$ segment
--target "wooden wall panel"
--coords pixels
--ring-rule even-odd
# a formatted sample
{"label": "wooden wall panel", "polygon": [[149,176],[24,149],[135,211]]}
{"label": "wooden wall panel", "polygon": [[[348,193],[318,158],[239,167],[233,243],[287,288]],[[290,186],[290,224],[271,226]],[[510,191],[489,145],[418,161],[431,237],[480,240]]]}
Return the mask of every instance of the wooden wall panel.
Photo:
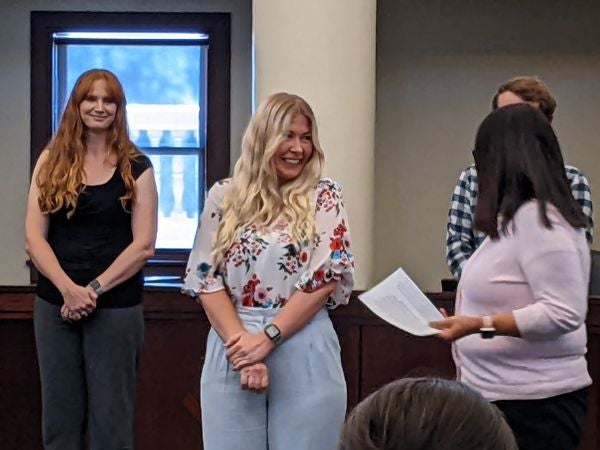
{"label": "wooden wall panel", "polygon": [[[144,450],[162,450],[167,449],[198,450],[202,449],[199,398],[199,379],[209,324],[200,307],[171,288],[146,289],[144,304],[146,324],[145,343],[140,362],[135,424],[136,448]],[[404,376],[439,376],[453,378],[454,370],[449,345],[433,338],[417,338],[400,331],[377,318],[354,297],[349,306],[336,309],[331,314],[334,326],[340,338],[342,361],[347,382],[349,409],[367,395],[388,382]],[[40,389],[32,320],[33,287],[0,287],[0,434],[0,448],[4,450],[41,450],[41,412]],[[600,376],[600,297],[591,297],[587,323],[589,336],[588,361],[592,378],[597,381]],[[600,450],[600,390],[594,385],[590,392],[590,407],[581,450]],[[453,295],[446,293],[428,294],[435,304],[452,311]]]}
{"label": "wooden wall panel", "polygon": [[365,326],[362,331],[363,335],[361,350],[362,365],[363,369],[361,373],[362,382],[361,399],[383,385],[396,379],[409,376],[433,376],[447,378],[455,378],[455,370],[450,351],[450,345],[435,338],[420,338],[409,335],[390,326],[382,325],[380,326]]}
{"label": "wooden wall panel", "polygon": [[0,320],[0,448],[7,450],[38,450],[42,449],[41,426],[41,400],[39,374],[35,345],[33,325],[32,320]]}
{"label": "wooden wall panel", "polygon": [[208,325],[204,320],[168,319],[153,319],[146,322],[145,344],[140,363],[138,382],[138,397],[136,405],[135,434],[136,449],[174,449],[201,450],[198,396],[200,374],[208,329]]}

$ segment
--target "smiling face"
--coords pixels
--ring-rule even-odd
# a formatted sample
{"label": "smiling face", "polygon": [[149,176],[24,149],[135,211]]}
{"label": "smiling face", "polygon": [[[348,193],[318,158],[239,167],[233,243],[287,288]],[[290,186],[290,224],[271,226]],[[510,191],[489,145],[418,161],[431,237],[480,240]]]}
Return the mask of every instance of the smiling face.
{"label": "smiling face", "polygon": [[92,85],[90,90],[79,105],[79,110],[80,116],[86,128],[92,131],[106,131],[113,124],[117,110],[117,104],[115,100],[109,93],[105,79],[98,79]]}
{"label": "smiling face", "polygon": [[313,146],[310,123],[306,116],[298,113],[293,119],[283,141],[279,146],[273,158],[273,164],[274,164],[280,185],[290,181],[298,177],[302,172],[313,153]]}

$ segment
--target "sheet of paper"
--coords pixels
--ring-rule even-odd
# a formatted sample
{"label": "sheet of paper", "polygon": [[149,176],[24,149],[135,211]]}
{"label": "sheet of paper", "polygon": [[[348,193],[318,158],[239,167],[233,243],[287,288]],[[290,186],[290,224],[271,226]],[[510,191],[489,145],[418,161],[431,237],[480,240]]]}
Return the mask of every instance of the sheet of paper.
{"label": "sheet of paper", "polygon": [[428,336],[440,332],[427,324],[431,321],[442,320],[443,316],[438,310],[401,268],[399,269],[368,291],[358,297],[368,308],[385,321],[409,333],[419,336]]}

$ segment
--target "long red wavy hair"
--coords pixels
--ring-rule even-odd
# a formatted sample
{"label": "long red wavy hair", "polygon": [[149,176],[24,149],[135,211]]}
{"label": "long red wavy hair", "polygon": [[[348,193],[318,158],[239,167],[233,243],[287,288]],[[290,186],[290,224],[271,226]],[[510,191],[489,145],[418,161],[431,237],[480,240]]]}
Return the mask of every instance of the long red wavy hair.
{"label": "long red wavy hair", "polygon": [[79,106],[91,90],[94,83],[98,80],[105,80],[108,93],[117,104],[117,108],[114,120],[108,130],[107,145],[110,154],[116,156],[116,164],[124,181],[126,190],[125,194],[119,200],[126,211],[128,202],[136,202],[135,181],[132,174],[131,161],[141,154],[129,137],[126,115],[126,98],[121,84],[114,74],[104,69],[92,69],[83,73],[76,81],[60,121],[58,129],[47,146],[49,155],[40,168],[36,182],[39,189],[38,201],[42,212],[53,213],[64,207],[68,209],[68,217],[72,216],[76,208],[79,195],[85,189],[83,164],[86,151],[86,136],[87,128],[80,117]]}

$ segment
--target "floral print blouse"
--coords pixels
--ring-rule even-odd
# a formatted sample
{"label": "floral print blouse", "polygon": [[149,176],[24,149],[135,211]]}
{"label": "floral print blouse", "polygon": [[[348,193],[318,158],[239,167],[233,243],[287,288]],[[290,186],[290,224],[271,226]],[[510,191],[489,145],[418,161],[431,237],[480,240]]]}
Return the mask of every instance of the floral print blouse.
{"label": "floral print blouse", "polygon": [[337,287],[327,300],[327,308],[334,308],[341,304],[347,304],[353,287],[354,262],[350,247],[350,239],[347,216],[344,206],[341,187],[332,179],[322,179],[314,191],[312,200],[315,210],[315,225],[317,233],[313,241],[295,242],[292,236],[291,225],[285,217],[280,217],[262,233],[253,225],[241,231],[227,253],[218,271],[211,264],[212,241],[221,217],[220,205],[229,186],[229,180],[218,182],[210,189],[200,221],[186,271],[183,292],[194,297],[201,293],[208,293],[226,289],[234,303],[247,307],[266,308],[278,308],[284,306],[288,298],[297,290],[308,292],[315,291],[330,281],[337,280]]}

